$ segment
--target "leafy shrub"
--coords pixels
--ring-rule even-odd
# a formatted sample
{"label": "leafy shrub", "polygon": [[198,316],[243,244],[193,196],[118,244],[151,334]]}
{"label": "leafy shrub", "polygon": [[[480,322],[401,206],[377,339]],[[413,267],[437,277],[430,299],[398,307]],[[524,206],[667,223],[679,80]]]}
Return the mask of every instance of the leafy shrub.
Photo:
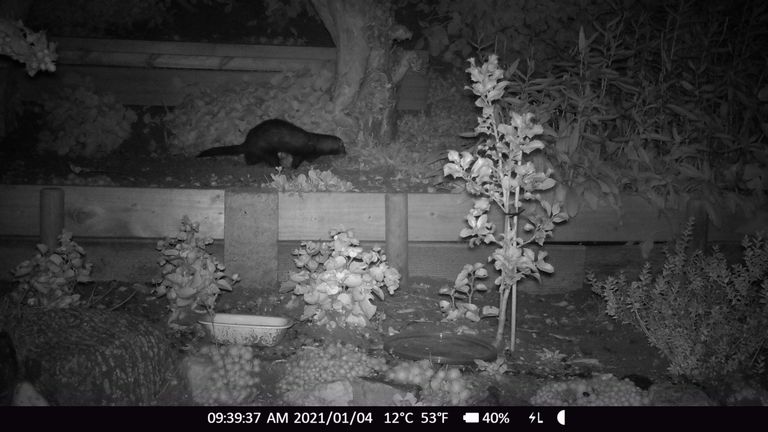
{"label": "leafy shrub", "polygon": [[504,100],[512,110],[534,112],[555,143],[546,150],[559,182],[569,187],[567,209],[572,216],[584,202],[594,208],[601,200],[621,209],[621,193],[635,193],[645,197],[659,209],[679,209],[692,199],[701,201],[711,219],[718,225],[726,211],[735,212],[740,206],[748,210],[765,197],[768,187],[765,126],[763,120],[768,108],[757,91],[765,82],[765,67],[754,58],[762,58],[761,47],[767,43],[762,23],[768,16],[768,11],[759,1],[748,1],[738,7],[720,2],[689,3],[681,1],[660,3],[643,11],[613,11],[593,23],[594,31],[581,31],[571,50],[562,50],[562,58],[547,67],[533,61],[523,64],[517,60],[507,69],[505,77],[511,82],[507,90],[515,96]]}
{"label": "leafy shrub", "polygon": [[531,404],[543,406],[642,406],[650,404],[648,393],[636,387],[630,380],[620,380],[612,375],[608,374],[586,379],[580,379],[561,382],[553,382],[542,386],[530,400]]}
{"label": "leafy shrub", "polygon": [[426,109],[417,113],[409,112],[404,112],[399,115],[397,124],[398,138],[411,144],[416,149],[423,151],[445,150],[467,143],[459,137],[464,132],[475,125],[476,108],[470,95],[464,87],[464,76],[457,77],[446,73],[440,74],[431,71],[428,75],[429,82]]}
{"label": "leafy shrub", "polygon": [[[476,280],[486,278],[488,274],[482,263],[474,263],[474,265],[466,264],[455,280],[453,287],[444,286],[439,290],[439,294],[449,296],[451,301],[442,300],[438,303],[442,311],[446,316],[443,320],[452,321],[462,317],[477,322],[482,318],[478,315],[478,307],[472,303],[473,295],[477,292],[483,292],[487,291],[487,285]],[[464,302],[457,302],[457,300],[467,300]]]}
{"label": "leafy shrub", "polygon": [[36,306],[48,309],[59,308],[65,308],[80,305],[80,295],[73,292],[77,283],[92,282],[91,276],[92,264],[86,261],[85,252],[82,247],[72,240],[72,233],[65,230],[58,238],[60,246],[51,252],[44,244],[37,244],[38,253],[30,260],[24,261],[12,271],[14,279],[19,284],[13,293],[13,297],[31,306]]}
{"label": "leafy shrub", "polygon": [[183,216],[178,234],[174,237],[169,237],[158,241],[156,248],[160,253],[161,279],[155,281],[156,286],[154,291],[157,296],[166,296],[171,310],[168,322],[172,327],[183,326],[190,313],[212,313],[217,298],[222,290],[231,291],[234,284],[239,280],[237,274],[228,277],[224,272],[225,268],[215,257],[206,252],[206,246],[214,242],[210,237],[198,238],[199,222],[190,222],[189,217]]}
{"label": "leafy shrub", "polygon": [[256,395],[256,387],[260,380],[258,375],[261,369],[261,361],[255,356],[254,347],[243,345],[206,345],[196,354],[184,360],[187,367],[187,379],[192,396],[196,403],[203,405],[238,405],[250,402]]}
{"label": "leafy shrub", "polygon": [[339,326],[366,327],[378,309],[371,302],[374,296],[384,300],[384,288],[391,296],[399,287],[400,273],[386,263],[386,257],[378,246],[366,252],[361,248],[352,231],[330,230],[331,242],[302,242],[300,248],[293,251],[295,265],[301,270],[290,274],[290,280],[283,283],[281,290],[285,292],[292,291],[295,295],[302,296],[305,304],[302,320],[309,320],[318,325],[324,325],[331,329]]}
{"label": "leafy shrub", "polygon": [[271,174],[272,182],[261,185],[274,189],[279,192],[343,192],[354,191],[357,189],[349,182],[344,180],[333,174],[330,170],[324,171],[320,171],[313,168],[308,171],[307,175],[301,174],[290,179],[289,180],[280,167],[277,174]]}
{"label": "leafy shrub", "polygon": [[168,9],[172,0],[72,0],[64,2],[55,0],[36,0],[31,4],[30,17],[30,22],[39,27],[47,29],[50,33],[62,36],[82,37],[127,36],[134,30],[144,27],[157,27],[170,18]]}
{"label": "leafy shrub", "polygon": [[284,396],[287,401],[297,404],[302,403],[312,389],[320,384],[343,380],[349,380],[359,377],[371,376],[386,369],[386,362],[383,358],[370,356],[363,350],[353,345],[338,343],[332,344],[326,344],[320,348],[311,346],[303,347],[293,355],[286,360],[285,372],[278,384],[278,389]]}
{"label": "leafy shrub", "polygon": [[[495,281],[500,290],[500,305],[492,314],[500,317],[494,344],[500,346],[506,320],[506,307],[511,293],[513,307],[510,323],[510,350],[515,350],[516,295],[518,281],[530,276],[540,280],[540,272],[553,273],[554,267],[545,261],[547,251],[537,252],[526,246],[534,242],[541,246],[552,235],[555,225],[568,219],[568,215],[561,209],[559,203],[550,204],[540,193],[552,188],[557,183],[550,177],[551,171],[541,172],[529,161],[523,162],[523,156],[545,147],[545,143],[535,138],[543,132],[541,125],[535,123],[531,113],[520,114],[503,110],[498,105],[509,82],[502,79],[503,71],[499,66],[497,57],[493,55],[481,66],[476,66],[474,58],[469,59],[470,65],[468,69],[473,82],[471,89],[477,97],[476,105],[482,108],[482,115],[477,118],[476,134],[484,136],[485,141],[471,152],[450,150],[448,154],[449,163],[444,165],[444,175],[462,180],[468,193],[476,197],[474,204],[466,218],[468,226],[461,230],[460,237],[469,239],[470,248],[485,243],[499,246],[488,260],[493,260],[495,268],[502,273]],[[498,206],[505,215],[501,235],[496,237],[494,224],[487,219],[492,204]],[[523,209],[523,201],[531,205]]]}
{"label": "leafy shrub", "polygon": [[608,314],[643,331],[652,345],[659,349],[670,362],[669,372],[699,380],[721,376],[733,372],[746,372],[755,360],[768,338],[765,330],[768,326],[768,244],[760,235],[744,238],[742,245],[744,249],[743,262],[729,266],[723,254],[715,247],[711,255],[705,256],[699,249],[691,254],[687,251],[694,223],[691,219],[675,243],[674,251],[666,250],[666,260],[659,275],[654,277],[647,262],[636,281],[628,282],[624,273],[598,281],[591,272],[587,278],[593,290],[604,298]]}
{"label": "leafy shrub", "polygon": [[66,87],[54,96],[46,96],[43,102],[43,109],[45,117],[44,129],[38,134],[38,151],[52,151],[60,155],[92,157],[105,156],[113,151],[130,136],[133,124],[138,120],[135,112],[116,102],[112,95],[96,93],[91,81],[83,81],[72,87]]}
{"label": "leafy shrub", "polygon": [[34,33],[20,22],[14,23],[4,19],[0,19],[0,55],[6,55],[25,64],[26,70],[29,76],[33,76],[40,70],[54,72],[56,69],[55,62],[57,58],[55,51],[56,43],[48,43],[44,32]]}
{"label": "leafy shrub", "polygon": [[533,3],[522,0],[488,0],[480,2],[469,0],[442,0],[426,2],[415,0],[397,0],[396,4],[406,6],[403,11],[416,16],[422,29],[421,36],[416,45],[417,49],[428,49],[431,56],[459,68],[467,57],[487,58],[492,52],[506,59],[535,52],[538,62],[557,58],[557,53],[566,49],[568,41],[572,40],[585,16],[597,16],[610,8],[610,3],[591,0],[585,1],[542,0]]}

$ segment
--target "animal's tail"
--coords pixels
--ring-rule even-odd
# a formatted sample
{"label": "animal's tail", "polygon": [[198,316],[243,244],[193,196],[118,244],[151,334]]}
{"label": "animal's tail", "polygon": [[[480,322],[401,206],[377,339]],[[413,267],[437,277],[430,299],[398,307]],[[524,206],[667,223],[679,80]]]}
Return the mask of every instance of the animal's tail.
{"label": "animal's tail", "polygon": [[20,369],[14,345],[10,336],[6,331],[1,331],[0,336],[0,375],[0,405],[29,406],[47,406],[48,402],[29,381],[24,381]]}
{"label": "animal's tail", "polygon": [[211,148],[203,151],[196,156],[198,157],[207,157],[218,156],[235,155],[239,155],[243,153],[241,145],[235,145],[231,146],[224,146]]}

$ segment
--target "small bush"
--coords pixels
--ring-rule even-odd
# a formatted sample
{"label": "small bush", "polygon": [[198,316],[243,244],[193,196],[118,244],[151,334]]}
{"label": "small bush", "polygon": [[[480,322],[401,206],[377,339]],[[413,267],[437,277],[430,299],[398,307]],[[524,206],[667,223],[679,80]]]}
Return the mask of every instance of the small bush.
{"label": "small bush", "polygon": [[161,278],[154,281],[156,285],[154,292],[159,297],[164,296],[168,299],[171,312],[168,322],[170,327],[184,327],[194,314],[212,313],[216,301],[221,291],[231,291],[234,284],[240,280],[237,274],[230,276],[226,274],[224,265],[206,251],[206,247],[214,242],[210,237],[199,238],[199,222],[192,222],[184,215],[177,235],[158,241],[156,248],[161,253],[158,263],[161,267]]}
{"label": "small bush", "polygon": [[385,291],[392,295],[399,287],[400,275],[397,269],[390,267],[386,261],[386,256],[379,246],[365,252],[351,230],[335,229],[329,232],[333,242],[302,242],[300,248],[293,251],[294,261],[300,271],[290,273],[290,280],[283,283],[281,288],[282,292],[290,292],[303,298],[305,305],[301,320],[310,320],[315,324],[332,329],[338,327],[366,327],[378,309],[371,301],[376,297],[383,300]]}
{"label": "small bush", "polygon": [[73,82],[74,86],[64,88],[56,96],[47,96],[43,103],[45,127],[38,135],[39,142],[38,151],[43,152],[52,151],[59,155],[91,157],[102,157],[114,151],[131,135],[133,124],[138,120],[135,112],[118,103],[112,95],[96,93],[92,82],[91,81]]}
{"label": "small bush", "polygon": [[595,291],[606,300],[606,311],[610,316],[632,324],[644,332],[652,345],[658,348],[670,361],[670,373],[683,375],[697,381],[714,378],[734,372],[747,372],[761,364],[755,360],[768,337],[765,330],[768,325],[768,243],[759,235],[745,238],[742,243],[744,249],[743,262],[729,266],[723,254],[715,247],[712,254],[707,256],[699,250],[689,254],[687,250],[691,237],[694,220],[690,220],[676,242],[673,251],[667,250],[665,263],[660,274],[654,277],[647,262],[636,281],[628,282],[624,274],[598,281],[593,274],[588,274],[587,280]]}
{"label": "small bush", "polygon": [[60,246],[54,250],[50,250],[43,244],[37,244],[38,253],[32,259],[22,262],[12,272],[14,279],[18,284],[12,295],[16,299],[30,306],[52,309],[75,307],[81,305],[80,295],[74,292],[75,287],[80,283],[91,282],[92,263],[87,262],[84,249],[72,240],[72,233],[64,230],[58,238]]}

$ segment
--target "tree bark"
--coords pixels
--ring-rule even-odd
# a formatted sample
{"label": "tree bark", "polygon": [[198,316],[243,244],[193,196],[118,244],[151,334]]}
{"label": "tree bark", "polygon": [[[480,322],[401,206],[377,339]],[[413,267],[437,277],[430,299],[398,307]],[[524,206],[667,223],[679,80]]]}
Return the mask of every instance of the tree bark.
{"label": "tree bark", "polygon": [[389,55],[392,38],[390,32],[393,20],[389,1],[373,0],[312,0],[316,10],[331,34],[337,49],[337,74],[333,97],[336,116],[342,126],[354,127],[358,141],[387,144],[392,138],[394,131],[395,98],[394,87],[390,73],[391,68]]}

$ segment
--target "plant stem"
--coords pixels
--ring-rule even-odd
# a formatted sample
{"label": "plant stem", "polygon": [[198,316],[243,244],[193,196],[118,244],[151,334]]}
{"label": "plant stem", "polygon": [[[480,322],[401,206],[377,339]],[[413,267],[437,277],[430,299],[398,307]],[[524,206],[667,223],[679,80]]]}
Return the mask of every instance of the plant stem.
{"label": "plant stem", "polygon": [[[519,211],[520,207],[519,194],[520,196],[520,185],[518,181],[516,188],[513,204],[514,208],[514,214],[512,222],[512,229],[510,233],[509,220],[509,213],[507,210],[505,217],[505,244],[510,244],[510,239],[515,250],[520,246],[517,241]],[[516,332],[516,313],[517,279],[512,284],[512,307],[510,321],[510,351],[514,352],[515,348]],[[519,166],[522,162],[522,154],[518,154],[515,158],[514,166]],[[517,274],[516,264],[513,270],[513,274]],[[507,202],[507,209],[509,207]]]}
{"label": "plant stem", "polygon": [[497,348],[501,349],[502,347],[501,343],[506,322],[506,309],[509,292],[510,287],[506,285],[502,275],[502,282],[500,286],[500,301],[499,322],[495,339],[494,344]]}

